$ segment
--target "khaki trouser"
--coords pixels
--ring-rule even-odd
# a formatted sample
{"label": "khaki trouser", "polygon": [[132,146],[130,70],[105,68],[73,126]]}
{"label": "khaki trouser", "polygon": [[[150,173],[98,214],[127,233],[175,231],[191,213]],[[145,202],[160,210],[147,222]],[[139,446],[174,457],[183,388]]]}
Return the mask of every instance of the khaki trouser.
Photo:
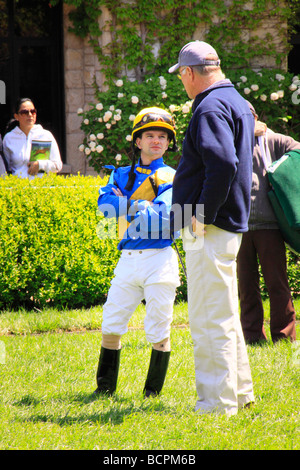
{"label": "khaki trouser", "polygon": [[188,303],[190,327],[194,345],[195,375],[198,398],[195,409],[200,413],[211,412],[223,413],[229,416],[237,413],[237,409],[254,400],[253,386],[247,352],[240,322],[237,289],[236,260],[241,240],[241,234],[235,234],[220,229],[212,225],[207,225],[205,237],[185,240],[185,233],[183,233],[184,247],[186,251],[186,259],[188,282]]}

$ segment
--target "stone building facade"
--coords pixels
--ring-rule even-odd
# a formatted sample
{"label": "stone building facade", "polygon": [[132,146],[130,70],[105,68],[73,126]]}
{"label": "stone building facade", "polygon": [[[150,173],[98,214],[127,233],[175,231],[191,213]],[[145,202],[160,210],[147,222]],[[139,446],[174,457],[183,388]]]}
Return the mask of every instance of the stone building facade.
{"label": "stone building facade", "polygon": [[[82,142],[84,135],[80,129],[81,117],[76,114],[79,107],[85,109],[89,102],[94,102],[94,92],[93,83],[95,79],[100,89],[103,89],[103,79],[97,58],[87,40],[82,39],[69,32],[70,21],[68,16],[72,7],[64,5],[63,16],[64,14],[64,66],[65,88],[66,135],[66,160],[65,171],[74,174],[80,173],[87,175],[95,175],[93,169],[88,166],[86,158],[84,154],[77,149]],[[256,31],[244,31],[245,41],[251,41],[252,34],[258,36],[264,40],[268,31],[272,32],[273,38],[277,30],[276,25],[277,17],[269,17],[265,12],[266,16],[263,29]],[[109,20],[109,12],[104,9],[100,17],[102,34],[99,44],[102,47],[111,40],[109,31],[105,30],[106,21]],[[252,68],[257,69],[264,67],[271,68],[277,66],[271,56],[266,58],[258,58],[251,63]],[[203,37],[204,29],[200,24],[198,29],[195,33],[193,39],[197,39]],[[280,38],[278,35],[278,50],[281,50]],[[286,63],[282,63],[282,68],[286,68]]]}

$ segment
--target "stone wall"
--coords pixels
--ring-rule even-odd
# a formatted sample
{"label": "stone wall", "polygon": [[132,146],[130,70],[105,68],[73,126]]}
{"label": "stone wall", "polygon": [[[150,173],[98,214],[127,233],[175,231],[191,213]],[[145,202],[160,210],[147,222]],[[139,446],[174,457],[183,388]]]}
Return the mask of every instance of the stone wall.
{"label": "stone wall", "polygon": [[70,24],[68,16],[71,7],[64,4],[64,54],[65,86],[66,133],[66,147],[67,163],[72,174],[76,174],[79,172],[86,175],[95,173],[88,165],[85,155],[77,149],[82,142],[85,134],[80,130],[81,117],[76,114],[79,107],[85,108],[87,103],[94,100],[94,90],[93,85],[94,75],[97,74],[98,83],[101,85],[101,77],[98,71],[99,67],[97,59],[87,41],[80,38],[68,31]]}
{"label": "stone wall", "polygon": [[[93,169],[88,166],[87,160],[84,154],[78,150],[78,146],[83,142],[84,135],[80,128],[81,121],[81,117],[77,115],[78,108],[86,109],[89,102],[94,102],[94,89],[93,84],[95,79],[99,89],[103,90],[103,79],[97,58],[87,41],[77,37],[68,31],[70,24],[68,15],[72,7],[64,4],[64,56],[65,78],[65,98],[66,120],[66,150],[67,158],[66,173],[92,175],[96,174]],[[282,47],[280,39],[279,29],[284,27],[276,17],[268,18],[268,12],[261,12],[265,17],[264,28],[256,31],[244,31],[245,41],[251,41],[253,35],[260,37],[264,41],[268,33],[277,34],[278,38],[278,51]],[[111,40],[111,35],[107,26],[107,21],[110,19],[108,10],[104,8],[98,22],[102,32],[99,42],[100,47],[104,48]],[[251,67],[254,69],[265,67],[271,68],[276,66],[273,56],[267,57],[259,57],[251,61]],[[205,25],[200,24],[192,39],[200,39],[205,32]],[[284,69],[286,66],[286,62],[280,65]],[[215,22],[219,21],[216,17]]]}

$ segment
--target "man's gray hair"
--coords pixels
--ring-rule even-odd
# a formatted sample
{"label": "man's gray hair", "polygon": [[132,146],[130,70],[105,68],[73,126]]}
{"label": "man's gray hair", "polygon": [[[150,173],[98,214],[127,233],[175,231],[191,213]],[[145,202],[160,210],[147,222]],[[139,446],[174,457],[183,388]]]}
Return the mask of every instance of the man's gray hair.
{"label": "man's gray hair", "polygon": [[219,64],[219,66],[213,65],[194,65],[190,67],[200,75],[208,75],[212,73],[221,71],[221,68]]}

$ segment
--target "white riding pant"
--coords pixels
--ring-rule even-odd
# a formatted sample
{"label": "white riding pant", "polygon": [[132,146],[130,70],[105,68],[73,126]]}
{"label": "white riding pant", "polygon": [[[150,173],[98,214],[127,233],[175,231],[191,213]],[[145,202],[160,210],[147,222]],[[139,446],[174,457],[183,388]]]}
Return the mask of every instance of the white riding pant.
{"label": "white riding pant", "polygon": [[236,268],[236,259],[241,241],[241,234],[231,233],[220,229],[212,225],[207,225],[204,237],[193,237],[189,235],[188,240],[184,237],[187,231],[183,230],[183,240],[186,253],[186,259],[188,282],[188,305],[190,326],[194,347],[195,375],[198,398],[195,409],[200,413],[213,412],[224,413],[229,416],[237,413],[238,408],[254,400],[253,387],[247,352],[239,316]]}
{"label": "white riding pant", "polygon": [[144,321],[144,327],[147,340],[152,343],[156,343],[170,337],[170,330],[173,317],[173,306],[177,287],[180,285],[178,263],[176,254],[171,246],[163,249],[123,250],[114,272],[115,276],[112,281],[107,300],[103,308],[103,315],[102,330],[103,334],[122,335],[128,331],[128,323],[133,313],[142,300],[146,300],[146,315]]}

